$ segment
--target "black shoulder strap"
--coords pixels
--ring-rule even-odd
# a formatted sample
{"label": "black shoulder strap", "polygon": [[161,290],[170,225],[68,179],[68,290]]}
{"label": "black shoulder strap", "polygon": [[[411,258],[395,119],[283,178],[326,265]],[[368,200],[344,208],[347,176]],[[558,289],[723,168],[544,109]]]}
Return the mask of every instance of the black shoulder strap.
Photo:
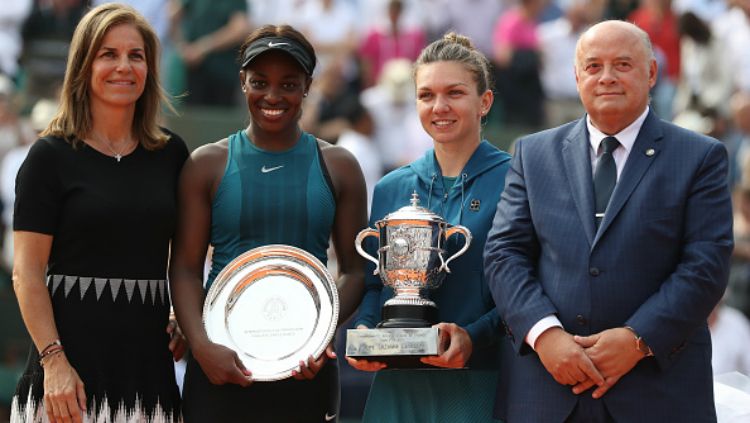
{"label": "black shoulder strap", "polygon": [[335,204],[337,201],[337,191],[336,191],[325,160],[321,149],[320,144],[317,138],[315,138],[315,143],[321,168],[326,182],[332,194],[333,194],[334,202]]}

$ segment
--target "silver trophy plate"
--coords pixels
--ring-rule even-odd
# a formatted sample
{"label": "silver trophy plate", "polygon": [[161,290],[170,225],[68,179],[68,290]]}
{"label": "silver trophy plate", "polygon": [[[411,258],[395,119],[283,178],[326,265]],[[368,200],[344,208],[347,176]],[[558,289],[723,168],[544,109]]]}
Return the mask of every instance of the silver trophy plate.
{"label": "silver trophy plate", "polygon": [[251,372],[253,381],[273,381],[290,377],[293,370],[299,370],[299,361],[306,361],[309,356],[319,357],[333,338],[338,318],[339,306],[337,289],[332,277],[324,265],[310,253],[296,247],[285,245],[269,245],[250,250],[233,260],[219,273],[207,294],[203,311],[203,321],[209,340],[235,350],[246,367]]}

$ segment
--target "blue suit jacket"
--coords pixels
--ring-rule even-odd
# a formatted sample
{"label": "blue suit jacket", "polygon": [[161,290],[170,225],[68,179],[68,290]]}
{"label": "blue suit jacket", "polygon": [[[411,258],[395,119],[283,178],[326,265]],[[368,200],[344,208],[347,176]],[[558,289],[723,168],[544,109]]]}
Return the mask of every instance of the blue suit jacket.
{"label": "blue suit jacket", "polygon": [[489,285],[511,341],[506,347],[496,407],[497,416],[509,422],[563,422],[580,398],[554,380],[524,340],[531,327],[546,315],[555,314],[569,333],[587,335],[626,325],[635,328],[657,356],[643,359],[601,399],[617,422],[703,422],[716,421],[712,387],[710,339],[705,319],[724,293],[732,244],[732,215],[730,197],[726,183],[727,152],[719,142],[672,125],[649,113],[642,127],[615,188],[605,216],[598,231],[595,226],[592,172],[585,119],[519,139],[485,250],[485,269]]}

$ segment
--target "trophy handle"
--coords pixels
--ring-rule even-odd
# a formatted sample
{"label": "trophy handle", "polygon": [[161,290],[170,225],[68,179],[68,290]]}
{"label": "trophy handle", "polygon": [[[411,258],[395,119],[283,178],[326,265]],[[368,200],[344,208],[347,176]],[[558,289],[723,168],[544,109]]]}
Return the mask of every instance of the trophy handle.
{"label": "trophy handle", "polygon": [[[366,252],[364,250],[361,245],[365,238],[372,236],[379,238],[379,232],[375,230],[370,228],[366,228],[359,232],[355,240],[355,246],[356,250],[361,256],[375,264],[375,270],[373,271],[373,275],[379,274],[379,261]],[[378,251],[378,257],[380,254]]]}
{"label": "trophy handle", "polygon": [[448,268],[448,264],[454,259],[460,256],[465,253],[468,249],[470,245],[472,240],[472,236],[469,230],[465,227],[461,225],[456,225],[451,227],[446,230],[446,240],[451,236],[456,233],[460,233],[464,235],[465,239],[465,243],[463,247],[449,258],[445,262],[441,267],[441,271],[444,270],[448,273],[450,273],[450,269]]}

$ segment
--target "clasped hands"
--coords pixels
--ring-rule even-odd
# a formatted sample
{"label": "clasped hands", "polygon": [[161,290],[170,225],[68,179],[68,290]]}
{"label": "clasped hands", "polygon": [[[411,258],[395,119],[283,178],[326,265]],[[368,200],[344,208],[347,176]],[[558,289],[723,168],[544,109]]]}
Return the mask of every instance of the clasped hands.
{"label": "clasped hands", "polygon": [[542,333],[537,339],[535,349],[546,369],[558,383],[573,386],[572,391],[577,395],[596,385],[591,397],[599,399],[610,389],[643,358],[644,354],[635,348],[632,332],[625,328],[613,328],[585,337],[570,334],[560,327],[553,327]]}

